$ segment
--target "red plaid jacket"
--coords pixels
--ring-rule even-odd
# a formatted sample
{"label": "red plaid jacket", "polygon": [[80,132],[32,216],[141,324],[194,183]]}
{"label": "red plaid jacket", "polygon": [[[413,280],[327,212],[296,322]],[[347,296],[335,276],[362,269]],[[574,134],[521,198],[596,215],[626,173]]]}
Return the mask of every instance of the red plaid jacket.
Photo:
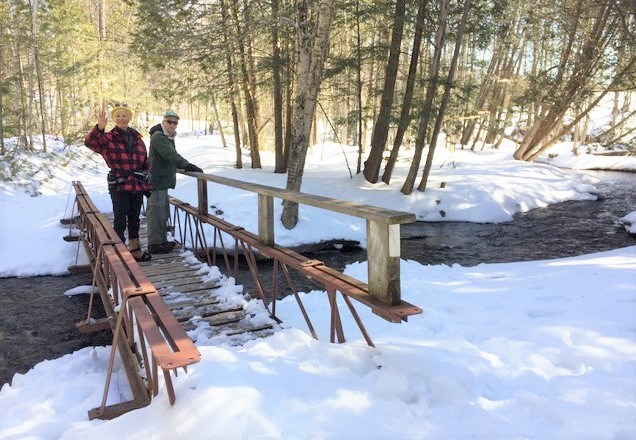
{"label": "red plaid jacket", "polygon": [[151,185],[140,180],[131,172],[136,171],[148,172],[149,167],[146,147],[139,132],[129,127],[129,139],[126,138],[127,134],[115,126],[110,132],[99,130],[96,124],[85,138],[85,146],[101,155],[117,179],[124,178],[124,182],[119,184],[117,189],[121,191],[136,192],[144,192],[151,189]]}

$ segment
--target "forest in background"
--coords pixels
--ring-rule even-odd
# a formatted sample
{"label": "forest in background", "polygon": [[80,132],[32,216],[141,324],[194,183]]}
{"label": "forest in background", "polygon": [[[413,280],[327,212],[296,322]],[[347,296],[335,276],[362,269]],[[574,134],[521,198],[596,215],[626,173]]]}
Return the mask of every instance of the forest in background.
{"label": "forest in background", "polygon": [[[144,131],[167,107],[177,110],[184,119],[202,120],[236,145],[236,167],[242,167],[241,149],[249,150],[251,168],[260,168],[260,150],[272,149],[276,156],[276,173],[288,173],[287,188],[299,190],[307,147],[316,141],[317,132],[328,133],[330,140],[360,146],[356,170],[370,182],[389,181],[401,147],[414,149],[411,170],[401,191],[425,190],[428,171],[441,132],[449,145],[470,149],[496,148],[506,137],[517,144],[515,159],[531,161],[556,142],[568,138],[576,145],[586,142],[634,147],[636,126],[634,95],[636,88],[636,6],[632,0],[543,0],[539,2],[512,0],[345,0],[1,0],[0,15],[0,155],[10,154],[4,139],[17,138],[16,149],[33,150],[37,136],[46,152],[46,133],[76,144],[94,123],[94,109],[125,101],[138,112],[134,125]],[[590,114],[603,99],[613,102],[610,121],[600,127],[591,127]]]}

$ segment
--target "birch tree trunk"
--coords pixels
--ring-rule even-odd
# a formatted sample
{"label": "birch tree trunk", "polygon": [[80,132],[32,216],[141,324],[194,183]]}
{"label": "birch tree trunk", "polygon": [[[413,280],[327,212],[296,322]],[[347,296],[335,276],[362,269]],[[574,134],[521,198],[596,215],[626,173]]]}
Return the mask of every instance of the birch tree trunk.
{"label": "birch tree trunk", "polygon": [[[313,35],[309,28],[309,14],[307,0],[297,0],[297,31],[298,35],[297,80],[296,95],[293,116],[292,131],[286,189],[295,191],[299,191],[301,187],[305,161],[310,139],[318,92],[323,78],[324,62],[328,52],[330,31],[335,9],[332,0],[319,0],[318,15]],[[283,201],[282,223],[288,229],[294,228],[298,221],[298,203]]]}

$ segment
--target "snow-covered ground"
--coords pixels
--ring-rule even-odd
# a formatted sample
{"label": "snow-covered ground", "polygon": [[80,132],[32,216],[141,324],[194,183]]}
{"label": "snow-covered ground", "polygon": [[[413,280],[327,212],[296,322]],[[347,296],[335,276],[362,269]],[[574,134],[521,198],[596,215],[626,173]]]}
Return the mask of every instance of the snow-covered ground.
{"label": "snow-covered ground", "polygon": [[[356,307],[377,347],[368,348],[348,314],[342,314],[348,342],[338,345],[328,343],[328,303],[324,292],[314,291],[301,294],[321,340],[309,337],[295,301],[284,299],[276,307],[284,323],[274,336],[236,346],[208,339],[195,330],[191,333],[202,354],[202,360],[174,379],[177,401],[171,408],[164,389],[149,407],[131,412],[111,421],[88,421],[86,411],[100,404],[109,352],[109,347],[86,348],[58,359],[43,362],[24,375],[17,374],[0,391],[0,439],[147,439],[182,438],[217,439],[606,439],[636,439],[636,246],[568,259],[463,267],[401,261],[402,297],[425,311],[402,324],[389,324],[361,306]],[[549,163],[530,164],[512,160],[510,147],[473,153],[461,150],[437,153],[427,191],[406,197],[399,191],[407,171],[407,161],[399,162],[391,185],[367,183],[360,175],[351,178],[342,154],[355,164],[355,148],[319,143],[309,153],[302,191],[415,213],[421,221],[508,222],[515,213],[566,200],[595,200],[595,181],[575,179]],[[21,170],[15,170],[16,185],[0,184],[0,277],[66,273],[66,266],[75,263],[77,244],[64,242],[59,219],[70,214],[72,205],[71,180],[81,180],[100,210],[111,211],[102,160],[82,147],[57,147],[56,157],[67,154],[69,159],[47,172],[48,157],[24,165],[44,167],[35,179],[20,179]],[[245,169],[234,170],[234,148],[221,149],[218,136],[189,136],[176,139],[180,153],[209,173],[284,188],[286,176],[273,174],[273,156],[263,152],[263,170],[249,169],[249,156],[244,156]],[[277,223],[275,230],[277,243],[287,246],[335,238],[356,240],[366,245],[363,220],[302,206],[299,225],[290,232]],[[256,232],[256,195],[210,183],[209,199],[228,221]],[[636,157],[573,156],[565,144],[555,159],[560,167],[585,168],[595,167],[636,171]],[[173,196],[196,204],[195,179],[180,175]],[[111,399],[128,394],[122,373],[112,383]],[[365,261],[347,266],[346,273],[366,281]],[[636,206],[621,219],[629,231],[636,232]],[[241,294],[233,279],[223,278],[222,287],[228,296]],[[257,319],[263,319],[263,310],[253,301],[246,303]],[[277,219],[281,207],[275,202]]]}

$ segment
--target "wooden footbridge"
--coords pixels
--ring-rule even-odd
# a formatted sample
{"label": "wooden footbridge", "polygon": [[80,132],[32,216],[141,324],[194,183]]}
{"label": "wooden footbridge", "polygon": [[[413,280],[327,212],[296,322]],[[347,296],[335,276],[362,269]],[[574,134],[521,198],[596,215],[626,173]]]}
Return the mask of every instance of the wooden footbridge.
{"label": "wooden footbridge", "polygon": [[[75,198],[71,217],[62,221],[73,228],[65,240],[77,240],[83,247],[89,259],[89,265],[70,267],[70,271],[89,270],[93,273],[93,293],[86,317],[76,325],[80,331],[112,330],[113,341],[101,405],[89,411],[89,418],[113,418],[130,410],[146,406],[159,391],[160,376],[172,405],[176,398],[170,374],[200,361],[200,353],[187,333],[202,324],[210,337],[225,337],[240,334],[262,337],[272,333],[280,321],[276,315],[276,298],[280,296],[279,274],[287,283],[285,294],[294,295],[310,332],[314,338],[318,337],[294,283],[294,276],[307,277],[324,286],[330,309],[330,342],[345,342],[344,331],[336,299],[339,292],[367,343],[373,347],[373,342],[355,308],[352,300],[370,308],[375,314],[393,323],[405,322],[410,315],[422,313],[421,309],[402,300],[400,289],[400,224],[416,221],[413,214],[390,210],[250,183],[202,173],[184,173],[198,180],[198,207],[171,197],[171,226],[174,236],[183,246],[168,254],[154,255],[151,261],[137,262],[116,234],[109,218],[98,210],[80,182],[73,182]],[[367,227],[368,284],[326,266],[322,261],[309,259],[291,250],[275,244],[273,209],[274,197],[350,215],[365,218]],[[219,279],[200,276],[202,266],[225,266],[226,275],[237,277],[240,257],[246,261],[256,287],[256,294],[271,318],[271,323],[254,325],[247,311],[217,294]],[[257,193],[258,233],[253,233],[209,213],[207,195],[208,181]],[[108,404],[108,395],[116,354],[121,358],[132,393],[132,400]],[[272,260],[273,275],[269,284],[264,282],[257,264],[257,255]],[[93,303],[98,298],[102,302],[106,317],[94,317]],[[142,227],[140,241],[145,244],[145,231]],[[185,258],[184,247],[193,252]]]}

